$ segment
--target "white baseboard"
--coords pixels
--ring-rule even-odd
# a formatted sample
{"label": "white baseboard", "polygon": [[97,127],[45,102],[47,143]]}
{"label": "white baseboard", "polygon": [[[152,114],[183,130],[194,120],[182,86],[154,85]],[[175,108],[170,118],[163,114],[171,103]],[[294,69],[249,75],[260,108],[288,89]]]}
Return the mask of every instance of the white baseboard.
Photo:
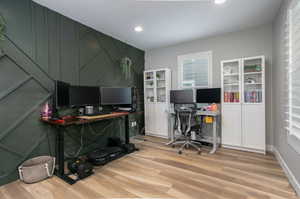
{"label": "white baseboard", "polygon": [[295,176],[293,175],[292,171],[291,171],[286,163],[282,157],[279,151],[274,147],[273,146],[273,151],[276,157],[276,158],[280,164],[283,169],[289,180],[289,181],[295,190],[298,195],[299,197],[300,195],[300,184],[297,180]]}
{"label": "white baseboard", "polygon": [[238,146],[234,146],[230,145],[222,144],[222,147],[225,148],[237,150],[249,152],[259,153],[262,154],[266,154],[266,150],[255,149],[244,147]]}

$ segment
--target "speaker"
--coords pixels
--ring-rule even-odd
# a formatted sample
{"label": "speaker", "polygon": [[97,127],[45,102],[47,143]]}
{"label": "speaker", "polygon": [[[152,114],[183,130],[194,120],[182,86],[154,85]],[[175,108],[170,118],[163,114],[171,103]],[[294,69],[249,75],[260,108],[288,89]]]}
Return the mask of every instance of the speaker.
{"label": "speaker", "polygon": [[77,175],[79,179],[83,179],[93,174],[93,165],[90,163],[83,160],[77,159],[78,160],[74,160],[68,163],[68,167],[71,173],[76,174],[78,174]]}

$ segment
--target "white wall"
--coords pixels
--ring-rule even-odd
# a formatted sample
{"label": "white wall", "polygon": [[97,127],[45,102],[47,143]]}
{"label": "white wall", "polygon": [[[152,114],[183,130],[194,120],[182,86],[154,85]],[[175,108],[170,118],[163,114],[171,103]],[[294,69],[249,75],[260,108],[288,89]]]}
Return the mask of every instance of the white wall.
{"label": "white wall", "polygon": [[266,55],[266,98],[267,120],[267,144],[273,144],[272,124],[272,110],[271,112],[272,104],[272,82],[271,78],[272,60],[272,24],[266,25],[238,32],[230,33],[222,35],[193,41],[158,49],[154,49],[146,51],[145,60],[145,69],[170,68],[172,71],[172,89],[178,89],[177,56],[194,52],[209,51],[213,51],[213,87],[221,87],[221,72],[220,61],[230,59],[262,55]]}
{"label": "white wall", "polygon": [[274,62],[273,77],[274,81],[273,90],[273,96],[274,130],[274,146],[281,155],[286,164],[290,171],[289,178],[290,176],[291,181],[300,196],[300,171],[299,167],[300,159],[300,154],[295,151],[288,143],[287,138],[287,133],[285,129],[286,125],[285,121],[286,99],[286,83],[285,85],[286,77],[286,73],[285,66],[286,68],[285,53],[286,49],[285,47],[286,43],[285,34],[285,26],[287,15],[287,7],[291,0],[286,0],[282,5],[279,13],[274,23],[273,29],[274,33],[274,55]]}

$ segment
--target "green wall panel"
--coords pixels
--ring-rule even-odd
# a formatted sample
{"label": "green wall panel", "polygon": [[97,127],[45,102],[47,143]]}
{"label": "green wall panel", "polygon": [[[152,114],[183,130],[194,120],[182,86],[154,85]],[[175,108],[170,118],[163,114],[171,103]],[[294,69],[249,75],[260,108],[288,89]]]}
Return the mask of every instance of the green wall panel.
{"label": "green wall panel", "polygon": [[[144,52],[127,44],[99,32],[48,9],[36,4],[30,0],[0,0],[0,12],[5,18],[7,22],[6,37],[5,41],[0,42],[0,46],[6,55],[0,58],[0,112],[7,117],[0,117],[0,158],[7,160],[0,164],[0,185],[18,179],[17,167],[26,159],[40,155],[49,154],[55,155],[55,129],[39,122],[39,112],[42,105],[51,99],[55,79],[66,81],[72,84],[100,86],[131,86],[136,88],[138,99],[138,111],[143,112],[143,86]],[[83,142],[82,154],[97,147],[106,145],[108,136],[119,136],[124,139],[124,120],[120,118],[112,120],[104,121],[84,127],[83,137],[81,127],[71,127],[66,130],[66,156],[71,157],[77,153]],[[133,60],[131,79],[126,79],[120,67],[120,61],[125,55]],[[135,114],[130,116],[130,120],[137,121],[138,127],[130,128],[130,135],[136,135],[144,126],[144,119],[143,114]],[[69,113],[73,110],[64,110],[60,113]]]}
{"label": "green wall panel", "polygon": [[6,92],[9,87],[25,80],[30,76],[24,72],[21,68],[14,63],[9,57],[5,56],[1,59],[0,60],[0,74],[6,74],[2,76],[1,75],[0,84],[0,93],[2,93]]}

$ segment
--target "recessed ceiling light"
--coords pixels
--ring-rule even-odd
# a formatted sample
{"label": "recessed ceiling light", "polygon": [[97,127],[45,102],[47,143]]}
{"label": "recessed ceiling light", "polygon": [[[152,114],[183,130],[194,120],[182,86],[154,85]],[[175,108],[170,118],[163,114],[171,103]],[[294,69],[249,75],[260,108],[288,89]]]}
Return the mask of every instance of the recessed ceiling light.
{"label": "recessed ceiling light", "polygon": [[223,4],[228,0],[214,0],[214,3],[217,4]]}
{"label": "recessed ceiling light", "polygon": [[137,32],[142,32],[143,30],[144,29],[140,26],[137,26],[133,29]]}

